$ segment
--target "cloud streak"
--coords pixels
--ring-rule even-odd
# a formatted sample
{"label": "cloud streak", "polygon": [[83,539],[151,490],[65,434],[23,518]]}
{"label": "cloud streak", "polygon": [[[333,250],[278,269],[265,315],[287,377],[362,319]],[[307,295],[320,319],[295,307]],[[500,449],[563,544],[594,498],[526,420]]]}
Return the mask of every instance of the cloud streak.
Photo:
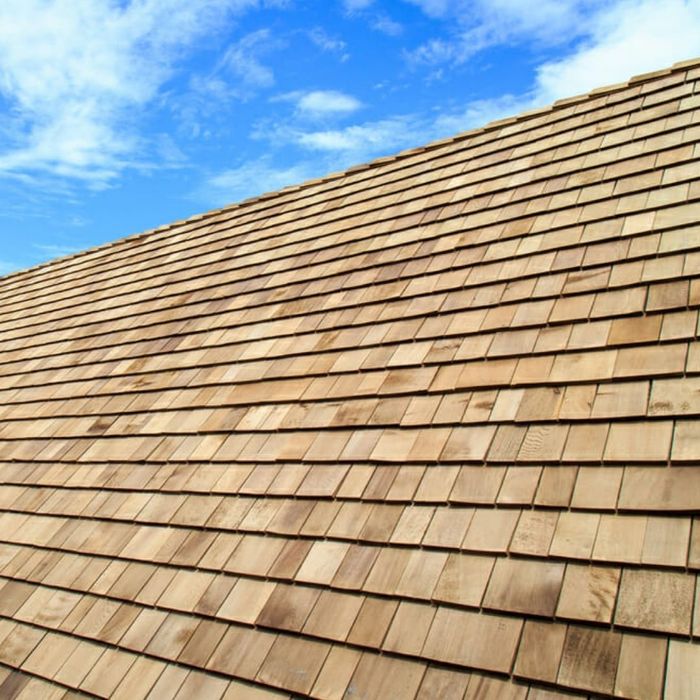
{"label": "cloud streak", "polygon": [[215,70],[216,74],[227,70],[234,74],[242,84],[252,88],[269,88],[276,82],[273,70],[262,62],[262,56],[280,45],[272,37],[270,30],[265,28],[248,34],[229,47]]}
{"label": "cloud streak", "polygon": [[562,59],[545,63],[538,68],[535,87],[536,102],[544,104],[561,97],[584,92],[599,86],[622,81],[636,74],[651,71],[700,54],[700,0],[647,0],[643,2],[624,1],[612,4],[592,17],[586,39],[577,48]]}
{"label": "cloud streak", "polygon": [[351,113],[360,109],[362,105],[357,99],[352,96],[336,90],[317,90],[304,93],[300,96],[297,102],[297,109],[304,114],[312,116],[327,115],[339,115]]}

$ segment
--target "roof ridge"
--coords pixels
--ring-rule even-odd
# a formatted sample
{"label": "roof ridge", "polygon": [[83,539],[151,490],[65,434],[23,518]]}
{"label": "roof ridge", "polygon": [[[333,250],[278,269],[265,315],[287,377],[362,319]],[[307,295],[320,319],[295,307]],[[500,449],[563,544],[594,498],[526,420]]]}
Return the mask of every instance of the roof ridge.
{"label": "roof ridge", "polygon": [[269,191],[214,209],[192,215],[161,226],[125,236],[109,242],[74,253],[56,258],[0,276],[0,283],[25,275],[48,269],[62,263],[139,240],[226,212],[245,207],[281,195],[305,189],[311,186],[342,178],[351,173],[366,170],[421,153],[483,133],[518,123],[576,104],[584,102],[592,98],[621,91],[633,85],[696,67],[700,67],[700,56],[673,63],[670,67],[632,76],[626,81],[602,86],[580,94],[557,100],[545,106],[531,109],[509,117],[493,120],[479,127],[475,127],[448,137],[429,142],[424,145],[402,150],[394,154],[382,156],[363,163],[356,164],[344,169],[275,190]]}

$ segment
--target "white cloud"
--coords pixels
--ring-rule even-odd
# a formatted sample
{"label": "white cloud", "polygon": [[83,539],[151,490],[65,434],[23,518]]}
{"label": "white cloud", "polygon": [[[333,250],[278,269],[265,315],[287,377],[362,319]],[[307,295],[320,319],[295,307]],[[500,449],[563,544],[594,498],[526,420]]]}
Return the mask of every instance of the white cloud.
{"label": "white cloud", "polygon": [[405,0],[411,4],[419,6],[427,16],[449,23],[446,35],[430,39],[406,55],[415,63],[435,64],[445,62],[462,63],[481,51],[492,46],[525,41],[548,45],[560,44],[587,33],[589,15],[604,5],[602,0],[514,0]]}
{"label": "white cloud", "polygon": [[575,44],[565,57],[540,68],[536,87],[543,97],[550,95],[559,97],[596,86],[624,79],[634,73],[653,69],[696,54],[700,51],[700,0],[530,0],[405,0],[420,7],[426,15],[445,24],[446,32],[428,40],[406,55],[415,64],[463,63],[479,52],[493,46],[524,44],[531,46],[560,46]]}
{"label": "white cloud", "polygon": [[386,35],[394,37],[403,34],[404,26],[387,15],[381,14],[375,16],[371,23],[371,28]]}
{"label": "white cloud", "polygon": [[339,91],[331,90],[318,90],[304,93],[300,96],[297,102],[297,109],[301,112],[314,116],[319,115],[330,115],[345,114],[353,112],[361,108],[361,103],[355,98]]}
{"label": "white cloud", "polygon": [[261,29],[246,35],[227,49],[217,69],[226,68],[232,72],[247,85],[258,88],[264,88],[271,87],[275,81],[273,70],[262,63],[261,56],[280,45],[273,40],[269,29]]}
{"label": "white cloud", "polygon": [[308,31],[307,35],[311,42],[324,52],[336,53],[340,55],[341,60],[345,61],[350,57],[346,50],[347,46],[345,41],[336,37],[331,36],[321,27],[317,26]]}
{"label": "white cloud", "polygon": [[571,47],[560,51],[561,58],[544,62],[536,68],[531,89],[518,97],[506,95],[469,104],[463,114],[449,117],[472,125],[472,118],[479,113],[495,118],[546,105],[557,99],[582,93],[599,86],[623,81],[636,74],[657,69],[700,54],[700,0],[618,0],[611,2],[596,0],[541,0],[535,4],[527,0],[455,0],[407,0],[434,18],[459,24],[459,31],[429,40],[407,55],[413,63],[435,64],[464,62],[476,53],[490,46],[516,43],[567,44]]}
{"label": "white cloud", "polygon": [[374,9],[375,5],[374,0],[343,0],[343,5],[345,10],[348,15],[360,15],[368,19],[371,28],[388,36],[398,36],[403,32],[404,26],[393,19],[385,13]]}
{"label": "white cloud", "polygon": [[441,113],[435,119],[433,123],[433,130],[437,138],[450,136],[471,129],[483,126],[492,121],[517,114],[521,112],[534,107],[532,95],[518,96],[507,94],[496,98],[471,101],[463,108]]}
{"label": "white cloud", "polygon": [[416,143],[414,130],[410,118],[401,116],[357,125],[352,125],[341,129],[323,130],[308,132],[299,132],[294,135],[298,144],[309,149],[321,151],[351,151],[364,155],[368,155],[380,151],[388,151],[400,147],[408,142]]}
{"label": "white cloud", "polygon": [[700,0],[647,0],[643,2],[620,2],[611,5],[595,17],[588,37],[575,51],[561,59],[543,64],[537,70],[536,87],[537,103],[545,104],[555,99],[584,92],[596,87],[625,80],[633,75],[669,66],[673,63],[700,54]]}
{"label": "white cloud", "polygon": [[117,3],[111,0],[4,0],[0,5],[0,92],[8,102],[12,123],[0,139],[0,173],[35,172],[88,181],[94,186],[105,185],[124,168],[139,164],[136,153],[146,150],[134,127],[137,115],[151,103],[170,74],[183,48],[221,24],[227,13],[256,5],[255,0],[141,0]]}

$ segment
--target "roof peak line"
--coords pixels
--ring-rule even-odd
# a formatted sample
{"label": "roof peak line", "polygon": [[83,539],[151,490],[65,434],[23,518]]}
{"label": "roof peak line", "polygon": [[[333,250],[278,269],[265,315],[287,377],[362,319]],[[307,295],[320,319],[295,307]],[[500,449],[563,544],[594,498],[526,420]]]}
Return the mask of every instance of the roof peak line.
{"label": "roof peak line", "polygon": [[633,76],[626,81],[598,87],[588,92],[557,100],[550,104],[489,122],[485,124],[427,144],[403,150],[391,155],[384,156],[315,178],[264,193],[215,209],[204,212],[152,229],[125,236],[116,240],[62,257],[52,259],[34,266],[12,272],[0,278],[0,284],[23,275],[48,269],[59,263],[63,263],[102,251],[108,251],[123,244],[135,242],[145,238],[204,220],[214,215],[239,209],[283,195],[306,189],[312,186],[340,179],[350,174],[375,168],[390,162],[401,160],[422,153],[480,134],[518,123],[608,94],[619,92],[634,85],[693,68],[700,68],[700,56],[675,63],[666,68]]}

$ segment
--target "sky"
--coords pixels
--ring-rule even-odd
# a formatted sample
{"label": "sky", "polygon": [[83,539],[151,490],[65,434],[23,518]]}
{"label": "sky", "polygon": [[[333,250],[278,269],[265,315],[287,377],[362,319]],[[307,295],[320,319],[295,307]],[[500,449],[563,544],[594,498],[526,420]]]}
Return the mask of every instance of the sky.
{"label": "sky", "polygon": [[2,0],[0,7],[0,275],[380,157],[480,126],[494,120],[700,55],[700,0],[170,0]]}

